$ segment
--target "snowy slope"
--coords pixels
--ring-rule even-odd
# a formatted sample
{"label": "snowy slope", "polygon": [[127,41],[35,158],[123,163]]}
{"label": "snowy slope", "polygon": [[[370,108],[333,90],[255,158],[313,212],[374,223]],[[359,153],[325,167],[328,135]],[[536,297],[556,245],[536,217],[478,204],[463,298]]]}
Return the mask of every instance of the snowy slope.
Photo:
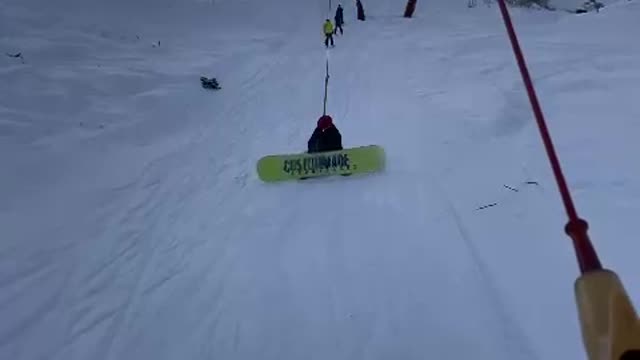
{"label": "snowy slope", "polygon": [[[329,9],[325,1],[245,1],[61,2],[4,0],[0,6],[0,51],[23,54],[24,59],[0,57],[0,67],[0,260],[0,359],[413,359],[434,358],[533,359],[584,358],[571,291],[577,270],[570,243],[562,231],[565,219],[496,6],[467,9],[465,2],[420,1],[415,20],[401,19],[404,1],[366,0],[367,22],[356,22],[352,4],[345,1],[346,31],[330,52],[329,110],[349,146],[377,143],[387,148],[388,170],[375,176],[272,185],[262,184],[255,175],[255,162],[261,155],[302,150],[322,109],[325,58],[320,29]],[[640,74],[640,44],[626,40],[638,30],[639,3],[624,1],[585,16],[518,10],[513,12],[567,176],[603,261],[621,274],[636,304],[640,298],[633,222],[640,209],[637,160],[640,107],[634,96]],[[212,94],[198,87],[199,75],[217,76],[224,90]]]}

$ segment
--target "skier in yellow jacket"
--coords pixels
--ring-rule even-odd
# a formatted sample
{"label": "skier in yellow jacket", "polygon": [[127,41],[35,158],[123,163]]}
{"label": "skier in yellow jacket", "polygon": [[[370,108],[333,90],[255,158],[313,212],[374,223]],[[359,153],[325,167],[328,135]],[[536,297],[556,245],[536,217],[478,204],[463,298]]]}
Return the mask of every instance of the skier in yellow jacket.
{"label": "skier in yellow jacket", "polygon": [[328,49],[329,45],[329,41],[330,42],[332,47],[334,46],[333,33],[334,35],[334,27],[330,19],[326,19],[324,26],[325,41],[325,45]]}

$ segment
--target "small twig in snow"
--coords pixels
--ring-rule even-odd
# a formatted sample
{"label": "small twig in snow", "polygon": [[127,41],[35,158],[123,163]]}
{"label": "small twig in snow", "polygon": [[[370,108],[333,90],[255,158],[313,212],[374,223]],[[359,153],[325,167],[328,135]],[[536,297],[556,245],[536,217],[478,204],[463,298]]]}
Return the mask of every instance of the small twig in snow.
{"label": "small twig in snow", "polygon": [[506,185],[503,185],[504,187],[515,192],[516,192],[520,191],[516,189]]}
{"label": "small twig in snow", "polygon": [[485,205],[478,208],[477,210],[480,210],[495,206],[497,205],[497,203],[493,203],[491,204]]}

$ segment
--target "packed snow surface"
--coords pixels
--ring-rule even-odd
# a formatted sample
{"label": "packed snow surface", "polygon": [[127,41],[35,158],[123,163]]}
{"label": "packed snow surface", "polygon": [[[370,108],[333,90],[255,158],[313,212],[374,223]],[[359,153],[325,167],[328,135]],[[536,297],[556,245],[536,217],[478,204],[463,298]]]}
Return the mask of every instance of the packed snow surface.
{"label": "packed snow surface", "polygon": [[[404,1],[365,0],[366,22],[355,21],[355,4],[345,1],[345,33],[328,52],[323,45],[322,22],[334,16],[327,1],[271,0],[150,1],[0,0],[0,358],[16,360],[253,359],[584,359],[572,287],[578,272],[571,243],[563,232],[566,219],[496,4],[468,9],[465,1],[419,1],[415,19],[403,19]],[[589,222],[591,236],[604,264],[619,273],[636,305],[640,299],[637,223],[640,206],[640,120],[640,43],[631,35],[640,33],[640,1],[620,1],[590,14],[513,9],[514,21],[578,209]],[[303,151],[323,107],[325,60],[330,60],[328,111],[342,133],[345,147],[378,144],[386,148],[388,168],[379,174],[276,184],[263,184],[255,174],[255,163],[263,155]],[[199,76],[217,77],[222,91],[201,89]]]}

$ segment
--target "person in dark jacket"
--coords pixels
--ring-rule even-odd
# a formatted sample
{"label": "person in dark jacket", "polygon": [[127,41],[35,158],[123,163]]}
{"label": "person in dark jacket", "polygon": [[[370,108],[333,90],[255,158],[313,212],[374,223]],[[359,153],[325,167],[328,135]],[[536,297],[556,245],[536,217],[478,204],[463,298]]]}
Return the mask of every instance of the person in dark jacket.
{"label": "person in dark jacket", "polygon": [[363,21],[365,21],[365,15],[363,6],[360,0],[356,0],[357,12],[357,19]]}
{"label": "person in dark jacket", "polygon": [[331,117],[327,115],[323,115],[318,121],[313,133],[308,141],[308,153],[314,153],[339,150],[343,150],[341,134],[335,125],[334,125]]}
{"label": "person in dark jacket", "polygon": [[342,25],[344,24],[344,20],[343,9],[340,3],[337,8],[336,13],[334,18],[335,22],[336,26],[335,24],[334,34],[338,35],[337,34],[338,28],[340,31],[341,35],[343,34],[343,30]]}

